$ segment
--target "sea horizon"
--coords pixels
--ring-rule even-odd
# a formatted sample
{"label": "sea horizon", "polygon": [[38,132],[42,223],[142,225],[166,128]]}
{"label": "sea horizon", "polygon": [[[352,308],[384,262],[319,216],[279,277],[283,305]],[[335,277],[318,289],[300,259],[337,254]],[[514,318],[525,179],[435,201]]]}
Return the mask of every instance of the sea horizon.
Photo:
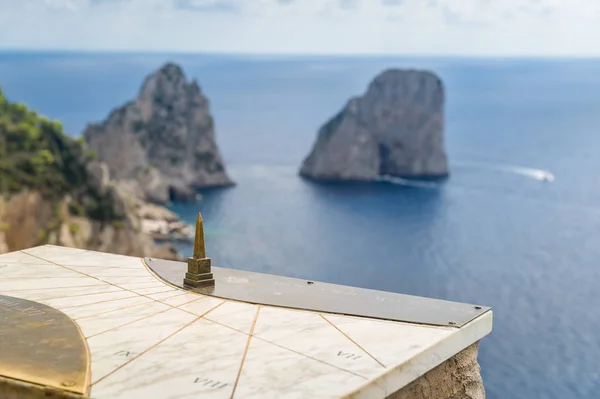
{"label": "sea horizon", "polygon": [[309,58],[313,57],[324,58],[433,58],[469,60],[484,59],[499,60],[503,59],[512,60],[600,60],[600,55],[581,54],[555,55],[509,54],[490,53],[486,54],[433,53],[359,53],[305,52],[255,52],[233,51],[175,51],[169,50],[117,49],[93,49],[37,48],[28,49],[21,47],[16,48],[0,47],[0,53],[13,54],[25,53],[34,54],[62,54],[69,55],[82,54],[87,55],[91,54],[106,55],[183,55],[202,56],[206,55],[223,56],[264,56],[278,58],[292,57],[297,58]]}

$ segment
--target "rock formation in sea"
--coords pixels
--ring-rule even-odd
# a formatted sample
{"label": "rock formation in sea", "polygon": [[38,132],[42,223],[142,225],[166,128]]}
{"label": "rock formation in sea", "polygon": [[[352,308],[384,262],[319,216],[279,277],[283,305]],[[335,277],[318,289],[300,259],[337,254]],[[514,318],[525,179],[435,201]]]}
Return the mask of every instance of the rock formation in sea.
{"label": "rock formation in sea", "polygon": [[443,138],[444,122],[444,89],[441,79],[434,74],[426,71],[390,69],[383,72],[372,81],[364,95],[351,99],[341,111],[320,128],[316,143],[301,167],[300,175],[315,180],[348,181],[375,181],[384,176],[419,177],[432,177],[445,176],[449,173]]}
{"label": "rock formation in sea", "polygon": [[198,188],[232,185],[226,172],[223,160],[215,140],[214,122],[209,110],[209,101],[202,93],[196,81],[188,81],[179,65],[168,63],[146,78],[136,99],[112,111],[106,120],[101,123],[89,125],[83,133],[90,149],[96,152],[99,160],[107,164],[112,178],[121,181],[135,182],[145,199],[158,203],[166,203],[172,200],[193,200]]}

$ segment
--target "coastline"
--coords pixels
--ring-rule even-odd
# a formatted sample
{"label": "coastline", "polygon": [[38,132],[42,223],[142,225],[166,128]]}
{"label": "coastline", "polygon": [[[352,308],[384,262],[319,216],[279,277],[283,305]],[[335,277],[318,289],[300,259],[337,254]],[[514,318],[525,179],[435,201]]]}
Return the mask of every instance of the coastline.
{"label": "coastline", "polygon": [[163,206],[147,203],[140,206],[138,210],[138,215],[140,219],[140,225],[142,233],[147,234],[158,244],[167,243],[184,243],[188,244],[193,242],[194,231],[193,226],[182,221],[180,216]]}

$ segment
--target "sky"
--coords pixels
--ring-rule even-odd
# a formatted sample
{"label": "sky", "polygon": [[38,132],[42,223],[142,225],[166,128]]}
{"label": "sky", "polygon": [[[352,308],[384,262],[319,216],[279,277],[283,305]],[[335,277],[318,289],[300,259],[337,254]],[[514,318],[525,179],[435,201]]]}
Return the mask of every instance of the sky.
{"label": "sky", "polygon": [[600,0],[0,0],[0,49],[23,50],[56,50],[251,53],[272,54],[365,54],[485,56],[540,56],[545,57],[600,56]]}

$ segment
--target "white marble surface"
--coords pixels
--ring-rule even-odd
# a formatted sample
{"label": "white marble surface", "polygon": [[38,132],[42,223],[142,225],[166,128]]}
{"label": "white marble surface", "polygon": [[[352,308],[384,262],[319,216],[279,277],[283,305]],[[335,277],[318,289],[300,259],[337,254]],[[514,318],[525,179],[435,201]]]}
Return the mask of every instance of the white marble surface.
{"label": "white marble surface", "polygon": [[376,376],[385,371],[385,367],[381,364],[366,351],[346,337],[339,330],[335,328],[319,314],[301,311],[287,310],[282,312],[280,308],[262,307],[261,313],[254,330],[254,336],[263,340],[274,343],[288,349],[363,377],[369,377]]}
{"label": "white marble surface", "polygon": [[182,290],[175,288],[173,288],[167,285],[162,285],[164,286],[160,286],[148,288],[132,288],[131,290],[136,293],[144,295],[148,294],[167,293],[169,293],[176,294]]}
{"label": "white marble surface", "polygon": [[[106,316],[112,316],[108,313],[114,312],[121,314],[127,309],[135,306],[154,303],[151,299],[143,297],[137,296],[131,296],[124,298],[101,302],[79,306],[72,306],[61,309],[62,313],[63,312],[73,319],[77,320],[85,318],[95,318],[105,314],[109,314]],[[133,310],[139,309],[138,307]]]}
{"label": "white marble surface", "polygon": [[492,313],[488,312],[461,328],[436,327],[319,313],[243,303],[195,294],[165,284],[150,273],[139,258],[52,246],[43,246],[0,256],[0,293],[40,302],[61,310],[78,324],[89,346],[91,357],[91,397],[99,399],[144,397],[161,398],[383,398],[399,389],[489,333],[492,327]]}
{"label": "white marble surface", "polygon": [[54,279],[43,278],[39,279],[35,279],[24,277],[22,279],[8,278],[3,278],[0,270],[0,292],[6,292],[18,290],[39,289],[53,288],[58,287],[62,288],[71,287],[78,287],[86,285],[103,285],[102,281],[90,279],[84,276],[78,277]]}
{"label": "white marble surface", "polygon": [[50,263],[50,262],[42,260],[34,256],[27,254],[23,252],[18,251],[4,254],[0,254],[0,264],[9,263],[29,264]]}
{"label": "white marble surface", "polygon": [[[170,307],[157,301],[151,301],[131,306],[128,306],[104,313],[99,314],[92,317],[78,318],[77,323],[81,328],[83,335],[87,338],[105,332],[148,317],[153,315],[170,309]],[[70,309],[65,309],[67,315]]]}
{"label": "white marble surface", "polygon": [[[194,293],[189,293],[181,294],[180,292],[174,295],[160,299],[162,303],[172,306],[176,307],[184,305],[192,302],[202,298],[203,297],[199,295]],[[159,294],[153,294],[156,295],[166,295],[169,293],[161,293]]]}
{"label": "white marble surface", "polygon": [[222,305],[225,301],[221,299],[209,297],[205,297],[179,306],[178,308],[180,309],[198,316],[203,316],[208,312]]}
{"label": "white marble surface", "polygon": [[193,295],[194,301],[203,297],[202,295],[194,294],[190,294],[186,292],[180,290],[176,293],[170,292],[166,292],[150,294],[146,294],[147,297],[157,300],[163,300],[179,296],[186,295]]}
{"label": "white marble surface", "polygon": [[135,398],[154,397],[177,398],[198,397],[219,398],[230,398],[235,384],[248,339],[247,335],[230,329],[203,319],[197,319],[195,322],[99,382],[92,387],[92,396],[99,398]]}
{"label": "white marble surface", "polygon": [[92,382],[94,383],[141,354],[176,332],[184,326],[192,321],[197,317],[176,309],[171,309],[138,321],[106,332],[87,340],[92,358]]}
{"label": "white marble surface", "polygon": [[108,283],[116,285],[120,287],[124,287],[128,284],[139,283],[150,283],[148,282],[156,283],[157,279],[152,275],[148,274],[147,276],[127,276],[129,277],[123,276],[116,277],[110,276],[104,276],[99,279]]}
{"label": "white marble surface", "polygon": [[71,277],[80,277],[82,276],[78,273],[50,263],[35,263],[25,265],[17,263],[7,263],[0,266],[0,271],[2,279],[7,279],[14,278],[18,279],[27,278],[35,278],[37,279],[42,278],[47,279]]}
{"label": "white marble surface", "polygon": [[[101,293],[117,292],[123,289],[110,284],[96,284],[94,285],[86,285],[74,287],[58,287],[39,289],[13,290],[7,290],[0,293],[3,294],[15,296],[34,301],[39,301],[49,299],[70,298],[70,297],[91,295]],[[0,271],[0,280],[2,280],[2,274]]]}
{"label": "white marble surface", "polygon": [[[327,363],[321,362],[302,354],[294,352],[261,340],[252,339],[247,354],[235,394],[239,398],[265,399],[270,398],[332,398],[342,396],[349,388],[358,387],[367,382],[367,379],[339,369]],[[381,394],[383,398],[383,391],[380,387]]]}
{"label": "white marble surface", "polygon": [[163,282],[159,281],[143,281],[145,282],[127,283],[123,283],[119,284],[120,287],[125,289],[129,289],[131,290],[145,288],[164,287],[165,285]]}
{"label": "white marble surface", "polygon": [[257,313],[259,307],[256,305],[230,301],[227,301],[203,317],[209,320],[213,321],[239,331],[249,334],[254,322],[258,315]]}
{"label": "white marble surface", "polygon": [[[359,318],[331,315],[322,316],[337,328],[343,334],[358,345],[365,351],[369,353],[386,367],[390,367],[399,362],[413,357],[425,348],[451,335],[456,329],[452,328],[423,326],[413,325],[406,323],[370,320]],[[402,345],[389,346],[394,342],[402,343]]]}
{"label": "white marble surface", "polygon": [[126,298],[137,297],[134,293],[124,290],[119,290],[119,291],[104,293],[96,293],[74,298],[70,297],[50,299],[45,300],[44,303],[55,308],[59,308],[63,310],[67,308],[78,307],[84,307],[87,305],[112,302]]}

